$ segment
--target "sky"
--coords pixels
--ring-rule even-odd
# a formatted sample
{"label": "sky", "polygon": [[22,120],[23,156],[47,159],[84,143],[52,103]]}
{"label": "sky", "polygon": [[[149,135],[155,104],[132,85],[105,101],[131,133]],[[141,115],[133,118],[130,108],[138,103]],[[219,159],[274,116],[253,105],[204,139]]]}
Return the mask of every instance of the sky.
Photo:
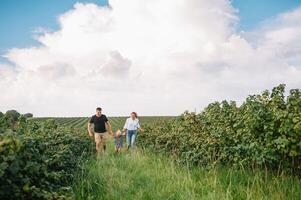
{"label": "sky", "polygon": [[[35,31],[42,27],[44,27],[50,30],[54,30],[59,29],[59,25],[57,22],[57,17],[61,14],[71,9],[76,2],[94,3],[100,5],[107,5],[107,0],[89,0],[85,1],[67,0],[38,0],[40,1],[32,0],[0,0],[0,31],[1,35],[0,42],[0,53],[4,54],[8,49],[16,47],[20,48],[24,48],[29,46],[38,45],[38,42],[33,38]],[[0,61],[5,61],[5,59],[1,56]]]}
{"label": "sky", "polygon": [[109,116],[126,115],[132,111],[136,111],[141,115],[177,115],[187,110],[200,111],[213,101],[234,100],[240,103],[250,94],[258,93],[284,82],[288,89],[301,87],[301,0],[267,0],[263,1],[249,0],[189,0],[142,1],[138,0],[93,0],[85,1],[63,0],[42,1],[26,0],[22,1],[10,0],[0,0],[0,89],[4,95],[0,96],[0,111],[4,112],[9,109],[16,109],[23,113],[32,112],[36,116],[87,116],[94,112],[96,106],[101,106]]}

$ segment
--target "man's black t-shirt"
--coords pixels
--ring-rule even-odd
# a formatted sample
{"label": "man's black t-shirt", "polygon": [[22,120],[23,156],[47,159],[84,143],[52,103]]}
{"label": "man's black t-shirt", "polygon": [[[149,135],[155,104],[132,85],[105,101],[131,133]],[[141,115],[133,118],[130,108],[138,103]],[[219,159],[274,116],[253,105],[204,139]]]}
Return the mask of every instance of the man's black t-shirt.
{"label": "man's black t-shirt", "polygon": [[102,133],[106,132],[106,128],[105,124],[108,120],[106,116],[104,115],[102,115],[99,117],[95,115],[93,115],[90,120],[89,123],[93,123],[94,125],[94,132],[101,133]]}

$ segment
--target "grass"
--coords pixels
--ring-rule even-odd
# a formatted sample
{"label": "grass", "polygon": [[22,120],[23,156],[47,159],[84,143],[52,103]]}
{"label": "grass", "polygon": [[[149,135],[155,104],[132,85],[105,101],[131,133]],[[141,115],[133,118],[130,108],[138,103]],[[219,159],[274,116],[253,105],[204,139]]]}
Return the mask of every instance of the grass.
{"label": "grass", "polygon": [[271,173],[260,170],[249,170],[225,168],[218,168],[206,169],[198,167],[187,167],[177,164],[168,157],[137,149],[137,150],[117,155],[113,153],[113,148],[112,141],[110,141],[109,149],[109,153],[97,160],[93,158],[89,159],[84,165],[82,170],[78,173],[73,187],[75,194],[75,199],[89,199],[113,200],[122,199],[137,200],[141,199],[146,200],[178,200],[215,199],[271,199],[275,200],[286,199],[300,199],[301,195],[301,181],[297,178],[284,175],[275,175]]}

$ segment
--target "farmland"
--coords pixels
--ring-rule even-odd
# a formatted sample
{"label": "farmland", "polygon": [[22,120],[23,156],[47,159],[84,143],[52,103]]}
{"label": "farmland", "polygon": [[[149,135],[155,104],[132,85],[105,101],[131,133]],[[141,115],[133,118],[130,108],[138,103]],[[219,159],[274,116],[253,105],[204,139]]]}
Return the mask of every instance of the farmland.
{"label": "farmland", "polygon": [[[32,118],[28,119],[15,111],[9,111],[4,115],[0,115],[0,159],[1,163],[0,168],[0,199],[70,199],[74,198],[73,190],[75,190],[72,183],[78,172],[84,165],[87,160],[94,159],[95,151],[95,143],[88,137],[87,128],[88,117],[56,118]],[[126,117],[109,117],[114,131],[115,130],[122,127]],[[173,118],[171,117],[141,117],[141,124],[145,125],[154,123],[159,120]]]}
{"label": "farmland", "polygon": [[[0,115],[0,175],[0,199],[7,199],[147,199],[172,199],[176,200],[195,199],[276,199],[283,200],[287,199],[298,200],[301,196],[301,183],[300,179],[301,161],[301,93],[299,89],[290,90],[285,97],[285,85],[280,85],[269,91],[265,91],[258,95],[251,95],[238,107],[235,102],[222,101],[210,103],[201,113],[185,112],[176,117],[140,117],[143,132],[138,132],[137,144],[138,148],[128,151],[124,148],[120,154],[114,154],[113,139],[108,140],[108,151],[95,160],[95,143],[88,137],[87,128],[88,117],[54,118],[26,118],[24,114],[15,116],[16,112],[10,112]],[[109,117],[114,131],[122,127],[126,117]]]}
{"label": "farmland", "polygon": [[[59,125],[64,127],[77,128],[86,128],[88,122],[90,118],[88,117],[44,117],[42,118],[34,118],[31,120],[37,121],[41,121],[41,122],[49,120],[53,120]],[[168,120],[173,118],[175,117],[169,116],[141,116],[139,118],[141,125],[149,125],[164,120]],[[124,124],[127,117],[112,117],[108,116],[108,118],[112,126],[112,128],[115,132],[118,129],[122,129]]]}

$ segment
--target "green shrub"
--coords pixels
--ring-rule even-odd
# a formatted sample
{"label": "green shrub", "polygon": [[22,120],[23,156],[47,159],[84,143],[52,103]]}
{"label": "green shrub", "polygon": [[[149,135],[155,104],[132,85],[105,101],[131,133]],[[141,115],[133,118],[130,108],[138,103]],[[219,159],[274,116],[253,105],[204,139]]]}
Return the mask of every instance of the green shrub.
{"label": "green shrub", "polygon": [[73,132],[69,129],[58,127],[55,122],[50,120],[42,123],[31,121],[27,121],[25,117],[20,117],[15,131],[9,130],[4,133],[0,134],[0,199],[67,199],[72,197],[72,188],[70,184],[72,182],[74,174],[78,167],[82,159],[86,157],[91,149],[91,142],[84,133]]}
{"label": "green shrub", "polygon": [[146,128],[144,133],[139,133],[140,145],[146,147],[162,152],[167,152],[180,162],[199,165],[215,164],[253,166],[264,166],[275,169],[282,168],[296,170],[301,170],[301,93],[299,89],[291,90],[287,98],[285,98],[285,84],[274,88],[271,93],[265,90],[261,95],[254,95],[250,96],[243,102],[241,106],[237,106],[235,102],[229,102],[225,101],[212,103],[207,106],[204,111],[198,114],[186,112],[176,119],[159,123]]}
{"label": "green shrub", "polygon": [[8,110],[5,114],[5,116],[11,120],[12,122],[16,122],[18,119],[20,115],[20,113],[15,110]]}
{"label": "green shrub", "polygon": [[23,116],[27,118],[32,118],[33,116],[33,114],[31,113],[25,113]]}

